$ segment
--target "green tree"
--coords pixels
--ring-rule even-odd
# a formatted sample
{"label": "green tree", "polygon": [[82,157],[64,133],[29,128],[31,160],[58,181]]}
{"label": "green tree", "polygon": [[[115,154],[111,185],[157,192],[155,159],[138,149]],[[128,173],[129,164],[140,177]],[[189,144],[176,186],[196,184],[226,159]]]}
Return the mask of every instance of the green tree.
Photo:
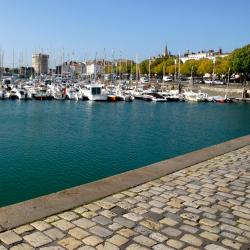
{"label": "green tree", "polygon": [[244,79],[249,72],[250,74],[250,44],[247,45],[239,49],[234,50],[232,54],[231,54],[229,58],[230,66],[233,72],[237,73],[241,73],[244,75]]}
{"label": "green tree", "polygon": [[167,72],[167,67],[173,65],[174,65],[175,61],[176,60],[172,57],[170,58],[166,58],[167,57],[163,58],[157,59],[151,63],[151,72],[153,73],[162,75],[163,73],[163,69],[165,69],[165,75]]}
{"label": "green tree", "polygon": [[197,75],[202,76],[204,76],[204,74],[209,73],[211,74],[213,71],[213,64],[212,60],[208,59],[200,59],[199,61],[199,65],[197,69]]}
{"label": "green tree", "polygon": [[175,73],[175,67],[176,69],[178,68],[174,65],[169,65],[171,66],[167,66],[166,69],[166,74],[170,74],[174,75]]}
{"label": "green tree", "polygon": [[195,76],[197,75],[197,71],[200,63],[199,62],[198,60],[190,60],[186,61],[183,65],[182,63],[180,70],[182,75],[185,75],[190,76],[192,73],[194,77]]}
{"label": "green tree", "polygon": [[144,74],[148,74],[149,70],[149,60],[145,60],[141,62],[140,65],[140,73],[144,75]]}
{"label": "green tree", "polygon": [[229,65],[229,58],[227,57],[223,57],[225,58],[218,57],[217,59],[216,57],[215,68],[215,73],[218,75],[223,75],[227,74],[230,66]]}

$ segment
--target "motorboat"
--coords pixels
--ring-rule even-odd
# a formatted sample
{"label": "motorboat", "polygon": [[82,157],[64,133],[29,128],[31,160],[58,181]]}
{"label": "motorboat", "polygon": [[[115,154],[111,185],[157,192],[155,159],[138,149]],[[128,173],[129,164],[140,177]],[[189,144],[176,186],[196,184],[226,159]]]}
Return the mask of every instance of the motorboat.
{"label": "motorboat", "polygon": [[78,93],[79,92],[73,91],[68,91],[66,94],[65,98],[68,100],[73,100],[78,101],[79,100]]}
{"label": "motorboat", "polygon": [[161,98],[153,97],[152,100],[154,102],[167,102],[168,100],[167,99],[163,97]]}
{"label": "motorboat", "polygon": [[47,96],[48,98],[46,91],[38,91],[34,96],[35,99],[38,100],[47,100],[48,99]]}
{"label": "motorboat", "polygon": [[19,91],[16,89],[12,89],[10,92],[9,99],[13,99],[13,100],[17,99],[21,99],[21,95]]}
{"label": "motorboat", "polygon": [[107,96],[107,100],[110,102],[114,102],[118,99],[116,99],[116,95],[112,94],[108,94]]}
{"label": "motorboat", "polygon": [[55,92],[53,96],[55,100],[65,100],[66,98],[67,97],[63,94],[65,93],[59,92]]}
{"label": "motorboat", "polygon": [[197,93],[192,91],[185,91],[187,92],[183,92],[185,93],[183,94],[186,101],[195,102],[206,102],[207,100],[207,94],[200,92]]}
{"label": "motorboat", "polygon": [[28,91],[22,89],[20,90],[21,98],[19,99],[26,100],[32,100],[32,93]]}
{"label": "motorboat", "polygon": [[2,99],[9,99],[10,95],[11,94],[7,91],[5,89],[2,93]]}
{"label": "motorboat", "polygon": [[125,95],[125,101],[128,102],[133,102],[135,98],[133,95]]}
{"label": "motorboat", "polygon": [[85,85],[85,89],[83,89],[83,96],[87,98],[88,100],[95,101],[107,101],[108,97],[106,93],[101,84],[93,83],[95,84],[91,84]]}

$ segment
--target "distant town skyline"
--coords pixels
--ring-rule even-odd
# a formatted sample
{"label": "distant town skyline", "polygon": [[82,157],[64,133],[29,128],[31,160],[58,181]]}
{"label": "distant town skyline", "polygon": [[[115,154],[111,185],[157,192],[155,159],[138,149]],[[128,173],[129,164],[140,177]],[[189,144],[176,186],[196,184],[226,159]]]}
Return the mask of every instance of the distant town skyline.
{"label": "distant town skyline", "polygon": [[174,2],[161,0],[149,1],[135,1],[129,0],[122,2],[112,0],[106,1],[96,0],[89,2],[77,0],[70,2],[65,0],[61,1],[57,0],[53,1],[45,0],[39,1],[26,0],[22,1],[14,0],[10,2],[5,1],[1,3],[0,31],[1,29],[0,50],[4,55],[4,66],[11,67],[14,60],[14,66],[31,65],[31,57],[33,53],[46,53],[50,55],[50,67],[61,63],[62,59],[82,61],[87,59],[100,58],[131,58],[135,60],[137,54],[138,61],[164,53],[165,44],[173,54],[183,53],[188,50],[196,51],[212,49],[217,50],[221,48],[224,52],[229,52],[250,42],[250,38],[247,30],[250,24],[248,16],[250,5],[249,0],[224,0],[218,1],[214,0],[204,1],[195,0]]}

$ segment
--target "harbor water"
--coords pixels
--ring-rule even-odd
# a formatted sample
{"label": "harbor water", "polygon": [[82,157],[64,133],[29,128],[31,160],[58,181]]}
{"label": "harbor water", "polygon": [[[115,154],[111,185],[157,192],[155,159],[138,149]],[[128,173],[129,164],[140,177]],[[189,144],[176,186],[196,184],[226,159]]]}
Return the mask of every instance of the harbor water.
{"label": "harbor water", "polygon": [[182,102],[176,103],[160,103],[136,101],[132,103],[123,102],[113,103],[58,101],[6,101],[0,101],[0,206],[4,206],[96,180],[163,160],[250,133],[250,104],[187,103]]}

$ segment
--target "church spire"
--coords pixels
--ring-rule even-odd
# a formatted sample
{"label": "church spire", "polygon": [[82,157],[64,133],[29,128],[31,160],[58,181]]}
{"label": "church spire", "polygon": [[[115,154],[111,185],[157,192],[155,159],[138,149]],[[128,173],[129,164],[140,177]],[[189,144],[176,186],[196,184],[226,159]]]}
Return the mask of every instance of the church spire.
{"label": "church spire", "polygon": [[164,57],[168,57],[169,55],[167,44],[166,45],[164,51]]}

